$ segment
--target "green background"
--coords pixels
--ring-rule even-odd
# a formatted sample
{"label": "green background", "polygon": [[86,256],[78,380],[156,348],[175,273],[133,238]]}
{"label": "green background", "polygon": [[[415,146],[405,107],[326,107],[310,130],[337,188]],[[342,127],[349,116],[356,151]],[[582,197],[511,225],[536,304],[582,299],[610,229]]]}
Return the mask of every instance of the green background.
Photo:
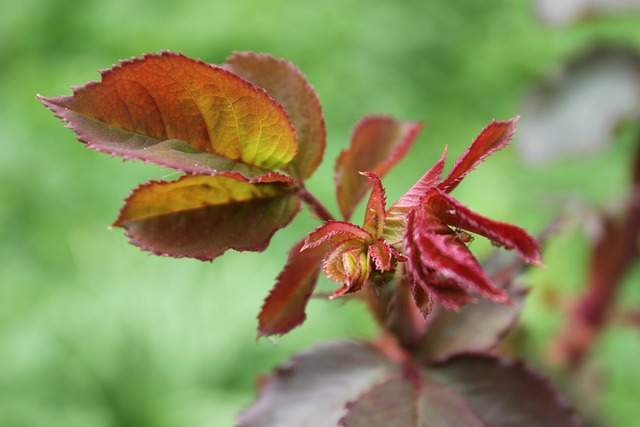
{"label": "green background", "polygon": [[[531,3],[510,0],[408,1],[309,0],[305,1],[117,0],[98,2],[71,0],[8,0],[0,17],[0,427],[232,426],[234,415],[254,399],[256,379],[303,347],[338,337],[372,338],[376,331],[364,308],[354,303],[311,301],[306,324],[285,337],[255,342],[256,314],[286,259],[287,247],[319,224],[304,210],[289,228],[277,233],[266,253],[229,253],[212,263],[149,256],[127,243],[121,229],[108,229],[130,189],[151,178],[174,178],[173,172],[134,162],[125,162],[86,150],[34,97],[70,94],[69,87],[100,78],[96,71],[124,59],[166,49],[219,64],[235,50],[265,52],[294,61],[314,86],[323,106],[329,138],[325,161],[307,186],[335,212],[332,162],[347,145],[353,125],[365,114],[381,113],[428,124],[409,156],[384,179],[390,202],[397,198],[436,161],[447,143],[451,163],[492,118],[504,119],[518,115],[527,89],[571,57],[605,42],[640,47],[640,17],[621,14],[577,23],[561,28],[547,28],[537,20]],[[598,156],[564,160],[544,169],[526,169],[513,146],[489,159],[455,191],[456,198],[487,217],[516,223],[536,234],[562,208],[554,200],[568,196],[604,206],[625,196],[634,137],[624,134]],[[586,387],[600,392],[591,402],[576,396],[592,418],[603,417],[605,426],[640,426],[640,372],[636,367],[640,341],[637,329],[615,324],[604,333],[594,352]],[[547,267],[528,278],[534,288],[524,318],[531,338],[527,357],[540,364],[564,313],[552,300],[565,300],[580,291],[585,275],[587,240],[575,228],[550,241],[544,256]],[[632,285],[635,269],[620,299],[623,306],[638,307],[640,291]],[[489,246],[473,242],[480,254]]]}

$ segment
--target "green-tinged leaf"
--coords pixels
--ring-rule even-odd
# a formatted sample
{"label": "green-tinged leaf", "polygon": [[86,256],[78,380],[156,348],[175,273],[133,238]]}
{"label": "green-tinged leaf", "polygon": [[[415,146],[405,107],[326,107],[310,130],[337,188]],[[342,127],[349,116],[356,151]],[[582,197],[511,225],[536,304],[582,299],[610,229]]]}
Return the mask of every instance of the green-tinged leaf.
{"label": "green-tinged leaf", "polygon": [[259,322],[258,331],[258,336],[281,335],[300,325],[306,318],[305,309],[317,282],[322,262],[328,248],[324,245],[301,251],[303,240],[292,247],[285,267],[278,277],[276,284],[269,295],[265,300],[258,318]]}
{"label": "green-tinged leaf", "polygon": [[366,177],[360,175],[359,172],[371,171],[381,178],[406,154],[423,127],[422,123],[400,121],[390,117],[382,116],[370,116],[363,119],[356,127],[353,133],[350,146],[347,150],[342,151],[336,163],[336,180],[338,204],[346,221],[350,218],[355,208],[365,195],[370,183]]}
{"label": "green-tinged leaf", "polygon": [[511,362],[489,356],[475,355],[462,355],[440,364],[431,365],[426,371],[428,376],[465,399],[473,410],[482,417],[487,427],[577,427],[581,425],[573,410],[545,378],[528,368],[521,362]]}
{"label": "green-tinged leaf", "polygon": [[190,173],[211,173],[234,170],[254,178],[262,172],[258,169],[273,170],[287,165],[297,152],[297,137],[285,111],[262,90],[229,71],[173,53],[164,52],[160,55],[148,55],[141,59],[123,61],[122,65],[102,72],[102,81],[89,83],[74,90],[73,95],[54,98],[38,98],[59,118],[66,122],[90,148],[132,159],[139,159],[156,163]]}
{"label": "green-tinged leaf", "polygon": [[393,366],[384,356],[371,346],[360,342],[347,341],[321,345],[298,354],[288,362],[280,366],[272,376],[262,385],[257,401],[238,417],[238,427],[334,427],[345,413],[346,404],[386,377]]}
{"label": "green-tinged leaf", "polygon": [[420,376],[417,383],[404,378],[394,378],[377,385],[349,405],[348,413],[340,422],[340,426],[347,427],[488,427],[481,418],[474,412],[463,398],[451,391]]}
{"label": "green-tinged leaf", "polygon": [[128,199],[114,225],[125,228],[132,243],[156,254],[177,257],[189,257],[204,260],[212,260],[229,249],[241,251],[261,251],[265,249],[275,231],[287,225],[299,210],[300,203],[289,184],[278,182],[253,184],[232,177],[188,175],[171,182],[151,182],[137,188]]}
{"label": "green-tinged leaf", "polygon": [[304,180],[309,178],[314,172],[322,160],[326,143],[326,131],[321,106],[315,91],[297,67],[288,61],[275,59],[271,55],[248,52],[236,53],[228,59],[225,67],[240,76],[265,89],[269,95],[283,106],[295,128],[298,138],[298,152],[288,166],[295,177]]}

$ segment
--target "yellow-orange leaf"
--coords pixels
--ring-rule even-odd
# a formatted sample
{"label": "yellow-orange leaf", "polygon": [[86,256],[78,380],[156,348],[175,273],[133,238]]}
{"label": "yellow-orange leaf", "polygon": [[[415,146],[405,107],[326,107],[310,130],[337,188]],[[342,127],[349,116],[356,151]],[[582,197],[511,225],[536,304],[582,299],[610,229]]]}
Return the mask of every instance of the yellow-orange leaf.
{"label": "yellow-orange leaf", "polygon": [[[159,55],[148,55],[143,58],[124,61],[122,65],[102,72],[102,81],[89,83],[74,90],[73,95],[54,98],[39,98],[42,102],[79,135],[79,139],[98,151],[144,160],[192,173],[202,173],[202,163],[210,163],[211,173],[237,168],[236,163],[271,170],[286,166],[296,155],[298,143],[294,128],[282,107],[263,90],[225,69],[194,60],[179,54],[164,52]],[[221,159],[214,161],[184,155],[188,150],[182,148],[176,157],[175,146],[162,147],[169,151],[164,155],[156,153],[147,157],[147,150],[164,142],[180,140],[199,152]]]}

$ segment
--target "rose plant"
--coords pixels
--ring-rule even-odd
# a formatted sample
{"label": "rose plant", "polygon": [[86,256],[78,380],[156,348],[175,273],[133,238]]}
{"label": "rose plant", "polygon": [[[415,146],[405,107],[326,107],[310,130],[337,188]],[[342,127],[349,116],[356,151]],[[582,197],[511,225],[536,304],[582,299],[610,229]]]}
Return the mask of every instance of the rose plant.
{"label": "rose plant", "polygon": [[[287,226],[305,204],[323,223],[292,247],[285,265],[258,316],[258,336],[282,335],[301,325],[321,271],[339,286],[330,298],[355,298],[364,301],[378,323],[381,337],[374,342],[346,341],[330,343],[301,352],[261,384],[258,400],[237,418],[240,426],[578,426],[574,412],[546,380],[519,361],[504,360],[492,352],[516,321],[526,292],[514,281],[527,263],[541,265],[540,244],[520,227],[482,217],[450,195],[466,175],[490,155],[510,144],[517,118],[489,123],[443,178],[446,152],[398,201],[388,206],[381,178],[406,155],[424,125],[385,116],[366,116],[354,129],[350,145],[336,161],[336,191],[342,218],[338,219],[304,186],[322,161],[326,143],[325,123],[317,95],[296,66],[265,54],[235,53],[220,67],[165,51],[130,60],[102,72],[102,80],[74,88],[71,96],[37,98],[78,135],[78,139],[93,150],[161,165],[183,173],[177,180],[148,182],[134,189],[113,225],[124,228],[131,243],[157,255],[213,260],[228,250],[263,252],[276,231]],[[482,265],[468,249],[473,233],[518,255]],[[362,226],[351,222],[352,213],[368,194]]]}

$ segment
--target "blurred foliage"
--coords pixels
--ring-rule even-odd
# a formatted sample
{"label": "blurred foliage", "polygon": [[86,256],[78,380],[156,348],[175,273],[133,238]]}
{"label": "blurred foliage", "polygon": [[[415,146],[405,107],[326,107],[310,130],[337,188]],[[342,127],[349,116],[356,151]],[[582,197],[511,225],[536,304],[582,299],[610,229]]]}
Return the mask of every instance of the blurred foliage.
{"label": "blurred foliage", "polygon": [[[548,29],[536,20],[531,3],[506,0],[408,1],[309,0],[305,1],[117,0],[98,2],[75,0],[8,0],[0,17],[0,140],[0,392],[0,427],[64,427],[232,426],[235,413],[253,399],[255,379],[295,351],[313,343],[339,337],[373,337],[375,329],[363,308],[354,303],[313,301],[305,324],[283,339],[255,341],[256,314],[286,258],[288,247],[318,223],[308,215],[300,214],[291,227],[278,233],[265,254],[230,253],[212,263],[152,257],[127,244],[120,231],[107,230],[129,189],[150,178],[172,178],[170,171],[89,152],[36,101],[35,95],[55,96],[69,93],[68,87],[100,78],[96,71],[121,59],[166,49],[219,64],[234,50],[264,51],[296,63],[315,87],[323,104],[329,137],[326,161],[308,185],[334,212],[333,161],[346,145],[353,125],[364,114],[385,113],[409,120],[425,120],[429,124],[408,158],[385,179],[390,202],[400,195],[437,159],[446,143],[454,159],[492,118],[504,119],[517,115],[526,89],[567,59],[599,43],[619,43],[640,49],[640,17],[628,14],[613,15],[560,28]],[[543,170],[524,169],[513,148],[493,157],[456,190],[456,198],[486,216],[523,225],[535,234],[557,213],[566,195],[602,205],[623,196],[628,189],[628,158],[638,140],[622,135],[607,151],[589,159],[569,159]],[[530,356],[538,360],[563,315],[552,300],[572,295],[582,284],[587,248],[577,232],[552,240],[544,257],[548,268],[534,273],[530,278],[535,287],[525,317],[533,342]],[[640,375],[634,365],[640,342],[637,329],[618,327],[603,339],[594,357],[601,368],[603,397],[597,409],[611,425],[640,426],[636,397],[640,389]],[[640,290],[628,285],[624,305],[639,307]],[[474,243],[480,253],[489,249]]]}

